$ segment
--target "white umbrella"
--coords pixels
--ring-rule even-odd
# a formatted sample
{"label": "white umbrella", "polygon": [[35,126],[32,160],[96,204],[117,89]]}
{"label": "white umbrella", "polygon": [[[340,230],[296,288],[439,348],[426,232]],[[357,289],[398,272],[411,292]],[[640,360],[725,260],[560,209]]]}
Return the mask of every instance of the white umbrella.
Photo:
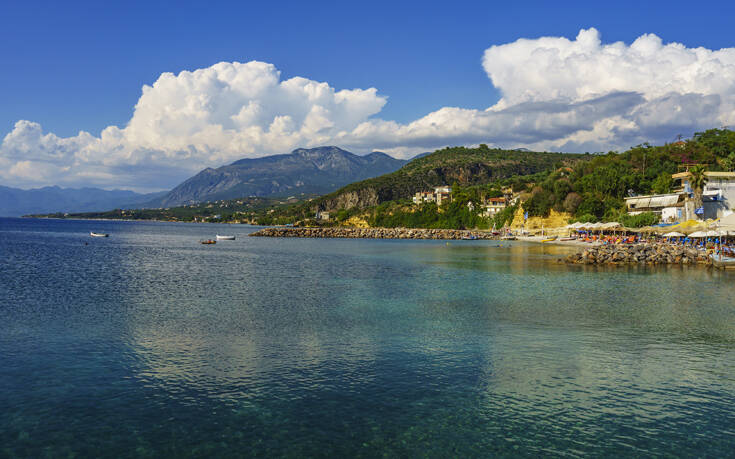
{"label": "white umbrella", "polygon": [[662,237],[684,237],[685,235],[685,234],[678,232],[670,232],[662,235],[664,236]]}
{"label": "white umbrella", "polygon": [[727,231],[719,231],[711,230],[706,232],[708,238],[709,237],[716,237],[720,236],[727,235]]}
{"label": "white umbrella", "polygon": [[702,238],[707,237],[707,233],[703,231],[697,231],[690,234],[689,237],[696,238]]}

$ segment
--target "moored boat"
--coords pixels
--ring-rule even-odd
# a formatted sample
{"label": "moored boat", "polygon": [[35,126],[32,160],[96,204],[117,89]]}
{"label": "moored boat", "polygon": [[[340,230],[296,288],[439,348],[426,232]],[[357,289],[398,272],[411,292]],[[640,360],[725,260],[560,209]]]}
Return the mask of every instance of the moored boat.
{"label": "moored boat", "polygon": [[711,257],[712,263],[715,268],[722,269],[735,269],[735,257],[729,257],[725,256],[721,257],[718,255],[713,254],[709,257]]}
{"label": "moored boat", "polygon": [[216,239],[219,240],[235,240],[236,237],[233,235],[216,235]]}
{"label": "moored boat", "polygon": [[109,235],[108,233],[104,233],[90,232],[90,236],[93,237],[109,237]]}
{"label": "moored boat", "polygon": [[555,236],[551,237],[549,237],[545,239],[542,239],[542,243],[555,241],[558,238]]}
{"label": "moored boat", "polygon": [[216,244],[217,241],[212,239],[207,239],[205,240],[201,240],[200,243],[203,244],[207,245],[210,244]]}

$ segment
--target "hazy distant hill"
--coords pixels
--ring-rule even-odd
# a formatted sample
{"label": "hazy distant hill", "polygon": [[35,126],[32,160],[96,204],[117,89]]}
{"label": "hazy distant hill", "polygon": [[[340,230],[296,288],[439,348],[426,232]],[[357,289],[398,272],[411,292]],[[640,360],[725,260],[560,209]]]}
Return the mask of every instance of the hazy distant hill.
{"label": "hazy distant hill", "polygon": [[346,184],[395,171],[407,162],[379,152],[374,152],[364,156],[359,156],[334,146],[326,146],[310,149],[298,149],[289,154],[277,155],[251,159],[243,159],[217,169],[207,168],[182,183],[165,195],[162,199],[150,202],[151,206],[168,207],[199,202],[250,196],[284,196],[302,194],[322,194],[331,192]]}
{"label": "hazy distant hill", "polygon": [[96,188],[86,188],[74,189],[55,186],[26,190],[0,186],[0,216],[18,216],[30,214],[38,214],[58,212],[81,212],[98,211],[119,208],[139,206],[143,203],[159,197],[164,193],[141,194],[126,190],[104,190]]}

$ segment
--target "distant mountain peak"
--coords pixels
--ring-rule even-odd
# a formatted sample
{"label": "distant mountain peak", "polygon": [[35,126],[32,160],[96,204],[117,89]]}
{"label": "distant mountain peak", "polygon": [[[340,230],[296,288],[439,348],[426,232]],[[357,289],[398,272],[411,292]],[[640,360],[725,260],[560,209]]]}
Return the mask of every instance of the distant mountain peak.
{"label": "distant mountain peak", "polygon": [[157,205],[169,206],[223,199],[229,199],[247,196],[277,196],[301,194],[324,194],[353,182],[381,175],[399,169],[407,162],[380,152],[374,152],[364,156],[357,155],[336,146],[322,146],[313,148],[297,148],[289,154],[274,155],[257,158],[244,158],[216,169],[208,168],[188,179],[169,192]]}

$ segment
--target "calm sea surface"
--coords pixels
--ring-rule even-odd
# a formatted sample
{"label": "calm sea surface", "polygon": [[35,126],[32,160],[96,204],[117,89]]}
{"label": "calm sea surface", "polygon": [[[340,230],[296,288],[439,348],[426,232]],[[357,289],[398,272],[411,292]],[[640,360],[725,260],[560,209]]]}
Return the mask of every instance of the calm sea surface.
{"label": "calm sea surface", "polygon": [[[133,456],[485,456],[593,455],[598,456],[733,456],[735,452],[735,274],[696,268],[586,268],[555,263],[571,249],[521,243],[247,238],[251,226],[0,219],[0,457]],[[197,241],[219,233],[239,236],[207,247]],[[89,238],[89,231],[109,232],[110,238]]]}

